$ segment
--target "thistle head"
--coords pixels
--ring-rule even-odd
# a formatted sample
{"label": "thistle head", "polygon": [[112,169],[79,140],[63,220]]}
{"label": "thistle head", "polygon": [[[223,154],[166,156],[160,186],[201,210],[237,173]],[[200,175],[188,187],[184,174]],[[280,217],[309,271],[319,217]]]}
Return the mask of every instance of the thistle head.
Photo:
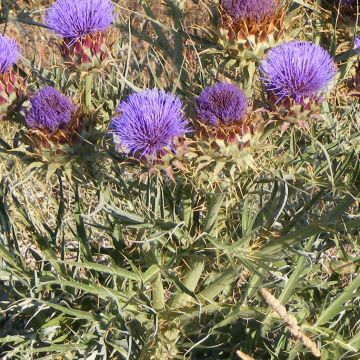
{"label": "thistle head", "polygon": [[66,39],[74,41],[82,38],[87,35],[91,35],[97,32],[102,32],[109,28],[112,23],[115,19],[115,8],[110,0],[57,0],[53,6],[48,11],[46,15],[46,24],[56,33]]}
{"label": "thistle head", "polygon": [[278,101],[288,98],[300,102],[304,99],[318,96],[320,92],[324,90],[328,84],[336,74],[336,67],[334,62],[329,53],[320,46],[310,42],[292,41],[280,45],[270,50],[266,59],[263,60],[260,67],[262,81],[268,91],[277,97]]}
{"label": "thistle head", "polygon": [[244,20],[254,20],[258,22],[262,21],[266,18],[274,16],[280,7],[280,2],[277,0],[222,0],[221,4],[223,11],[235,21]]}
{"label": "thistle head", "polygon": [[245,116],[247,108],[247,98],[244,92],[242,91],[236,86],[232,84],[219,82],[215,85],[205,89],[196,100],[198,118],[204,122],[217,127],[219,124],[230,125],[240,121]]}
{"label": "thistle head", "polygon": [[18,44],[17,41],[6,36],[2,35],[0,35],[0,72],[1,74],[6,72],[16,63],[20,56],[20,49]]}
{"label": "thistle head", "polygon": [[67,128],[74,116],[77,109],[71,98],[64,95],[59,91],[52,87],[46,87],[41,90],[32,97],[30,99],[31,108],[25,113],[25,120],[28,127],[32,129],[38,129],[53,132],[58,130]]}
{"label": "thistle head", "polygon": [[354,49],[360,51],[360,36],[359,36],[355,38],[354,43]]}
{"label": "thistle head", "polygon": [[155,157],[158,152],[167,147],[171,147],[176,137],[183,136],[187,131],[187,121],[184,116],[183,105],[180,99],[169,93],[155,89],[132,94],[124,101],[120,103],[117,110],[119,114],[113,117],[112,122],[112,132],[119,137],[122,146],[131,154],[137,154],[141,157],[149,155]]}
{"label": "thistle head", "polygon": [[357,0],[337,0],[335,1],[339,4],[338,5],[345,7],[355,5],[357,4]]}

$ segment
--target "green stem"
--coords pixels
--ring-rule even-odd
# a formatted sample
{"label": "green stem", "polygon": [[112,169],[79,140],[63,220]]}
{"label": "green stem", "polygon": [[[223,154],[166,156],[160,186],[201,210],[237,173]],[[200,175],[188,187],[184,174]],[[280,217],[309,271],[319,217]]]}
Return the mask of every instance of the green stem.
{"label": "green stem", "polygon": [[85,81],[84,100],[85,110],[88,114],[91,110],[92,106],[92,93],[93,77],[91,73],[87,73],[85,76]]}
{"label": "green stem", "polygon": [[160,311],[164,309],[165,305],[165,300],[164,291],[161,273],[159,273],[154,281],[153,286],[153,298],[154,308],[156,311]]}

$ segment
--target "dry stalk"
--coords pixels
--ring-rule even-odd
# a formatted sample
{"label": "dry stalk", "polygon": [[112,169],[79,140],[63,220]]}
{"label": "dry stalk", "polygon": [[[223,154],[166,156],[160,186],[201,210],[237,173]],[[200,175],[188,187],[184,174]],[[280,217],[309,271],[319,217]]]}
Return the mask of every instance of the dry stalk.
{"label": "dry stalk", "polygon": [[237,356],[242,360],[255,360],[254,358],[244,353],[239,350],[236,353]]}
{"label": "dry stalk", "polygon": [[321,353],[317,346],[315,342],[310,339],[302,330],[298,325],[296,319],[291,315],[287,313],[285,306],[282,305],[268,290],[263,288],[261,289],[261,293],[266,301],[272,308],[276,312],[277,312],[286,324],[290,332],[293,336],[299,340],[312,352],[314,356],[319,357],[321,356]]}

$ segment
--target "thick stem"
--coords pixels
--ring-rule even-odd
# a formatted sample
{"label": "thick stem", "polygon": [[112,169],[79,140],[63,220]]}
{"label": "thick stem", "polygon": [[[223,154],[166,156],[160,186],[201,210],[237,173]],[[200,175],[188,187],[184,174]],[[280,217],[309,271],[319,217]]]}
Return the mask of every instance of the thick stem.
{"label": "thick stem", "polygon": [[85,76],[85,83],[84,96],[84,100],[85,112],[88,113],[91,111],[92,105],[92,90],[93,80],[93,76],[91,73],[87,73]]}

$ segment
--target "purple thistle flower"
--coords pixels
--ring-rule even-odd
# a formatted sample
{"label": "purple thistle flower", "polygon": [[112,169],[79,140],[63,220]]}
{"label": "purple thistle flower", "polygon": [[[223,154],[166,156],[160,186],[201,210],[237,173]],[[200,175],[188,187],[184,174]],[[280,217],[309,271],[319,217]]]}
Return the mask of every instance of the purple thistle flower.
{"label": "purple thistle flower", "polygon": [[261,77],[264,84],[267,89],[278,97],[278,101],[285,98],[294,98],[296,102],[300,102],[304,99],[316,96],[323,90],[336,74],[336,67],[333,60],[327,51],[320,46],[309,42],[295,41],[291,41],[278,46],[270,50],[266,59],[262,61],[260,67]]}
{"label": "purple thistle flower", "polygon": [[255,20],[260,23],[264,18],[273,16],[281,6],[278,0],[222,0],[221,5],[227,15],[228,14],[234,21],[245,20]]}
{"label": "purple thistle flower", "polygon": [[75,40],[82,38],[88,34],[92,35],[96,32],[102,32],[109,28],[112,23],[115,19],[115,8],[110,0],[57,0],[55,4],[49,9],[46,15],[46,23],[51,29],[64,38]]}
{"label": "purple thistle flower", "polygon": [[53,132],[60,129],[65,129],[70,124],[77,109],[71,98],[64,95],[59,91],[52,87],[47,87],[42,89],[30,99],[31,109],[25,113],[25,120],[28,127],[34,129],[41,129]]}
{"label": "purple thistle flower", "polygon": [[342,6],[350,6],[357,3],[357,0],[336,0],[337,3]]}
{"label": "purple thistle flower", "polygon": [[16,63],[20,56],[20,49],[18,44],[17,41],[6,36],[0,35],[0,73],[4,73],[6,72]]}
{"label": "purple thistle flower", "polygon": [[354,49],[360,51],[360,36],[359,36],[355,38],[354,43]]}
{"label": "purple thistle flower", "polygon": [[214,126],[218,126],[220,122],[224,124],[229,125],[239,121],[243,118],[247,110],[247,98],[244,92],[242,91],[236,86],[232,84],[220,82],[211,87],[207,87],[199,96],[196,101],[198,118],[203,121],[207,122]]}
{"label": "purple thistle flower", "polygon": [[122,146],[124,146],[128,152],[134,154],[138,153],[141,157],[149,155],[155,157],[157,153],[166,147],[171,147],[175,138],[184,135],[187,131],[187,122],[184,116],[182,102],[178,97],[174,97],[171,93],[166,93],[157,89],[153,89],[132,94],[124,101],[120,103],[117,110],[120,114],[113,117],[111,126],[113,133],[119,137]]}

